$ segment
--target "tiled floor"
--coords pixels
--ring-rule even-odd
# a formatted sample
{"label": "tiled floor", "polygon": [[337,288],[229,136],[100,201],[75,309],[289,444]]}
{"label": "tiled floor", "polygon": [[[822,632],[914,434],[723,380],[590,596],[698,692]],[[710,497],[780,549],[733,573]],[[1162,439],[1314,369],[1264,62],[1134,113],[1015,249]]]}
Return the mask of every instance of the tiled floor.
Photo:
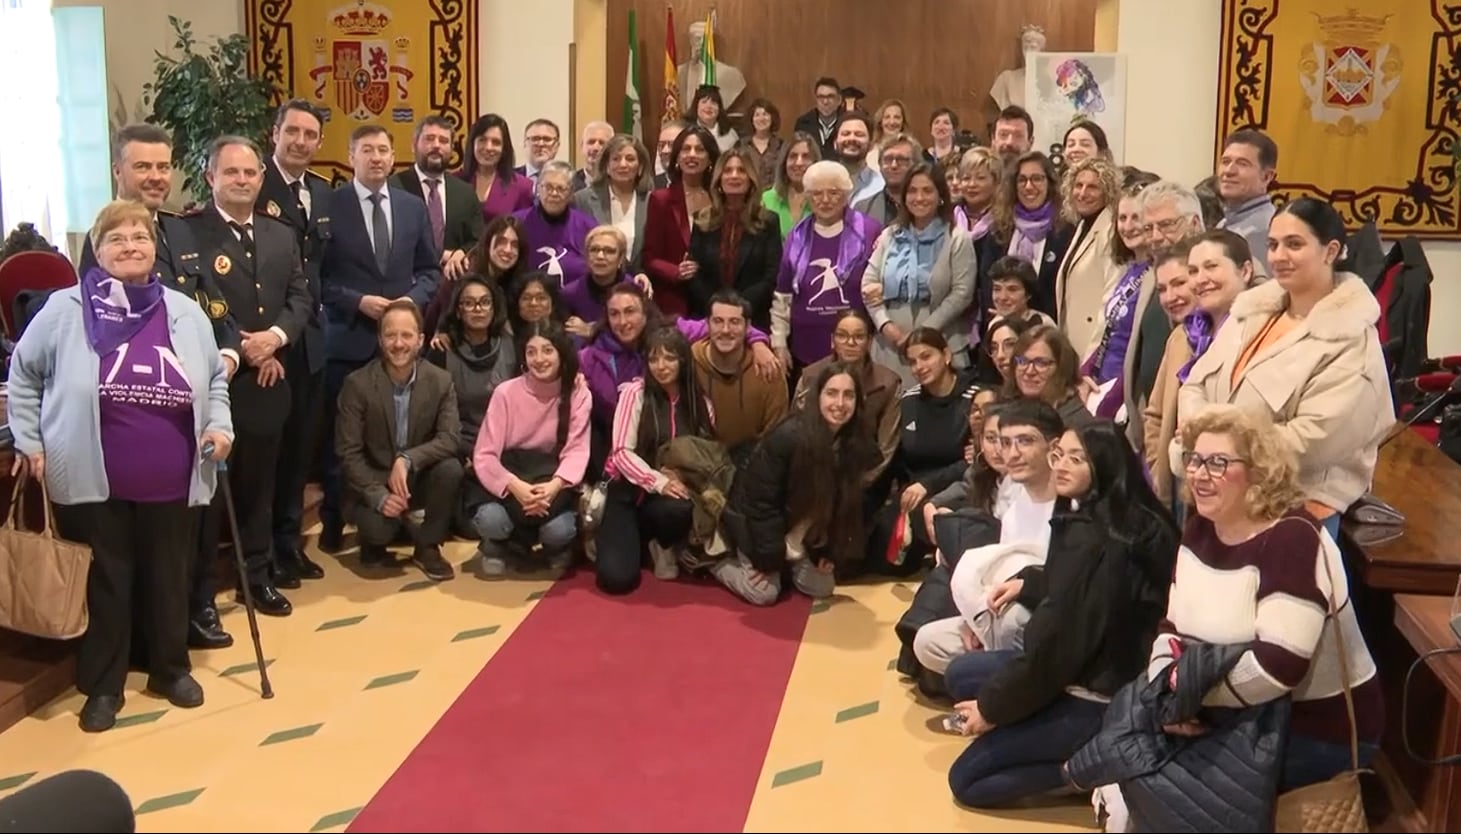
{"label": "tiled floor", "polygon": [[[0,736],[0,793],[60,770],[79,767],[98,769],[116,778],[134,799],[140,831],[341,831],[548,590],[545,578],[485,583],[464,570],[454,581],[436,586],[409,566],[392,575],[358,574],[353,555],[338,563],[324,559],[328,577],[289,594],[297,609],[289,619],[259,618],[266,661],[277,696],[261,700],[246,618],[239,607],[225,612],[225,623],[237,641],[228,651],[195,653],[196,674],[209,698],[204,707],[189,712],[140,693],[144,676],[133,674],[118,728],[99,735],[84,735],[75,724],[82,697],[66,695]],[[912,586],[887,584],[845,587],[832,602],[814,607],[746,822],[746,831],[1075,831],[1093,824],[1088,806],[1072,805],[983,816],[959,809],[950,800],[943,776],[961,745],[926,726],[939,713],[916,702],[889,666],[897,648],[892,626],[911,598]],[[458,564],[468,559],[472,545],[453,544],[447,555]]]}

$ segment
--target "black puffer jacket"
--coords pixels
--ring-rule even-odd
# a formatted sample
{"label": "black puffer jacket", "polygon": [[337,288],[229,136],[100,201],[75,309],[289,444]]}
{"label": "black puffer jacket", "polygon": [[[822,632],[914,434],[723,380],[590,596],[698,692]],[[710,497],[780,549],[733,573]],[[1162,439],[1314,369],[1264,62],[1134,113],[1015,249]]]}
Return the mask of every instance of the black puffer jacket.
{"label": "black puffer jacket", "polygon": [[789,528],[788,519],[789,490],[793,476],[791,471],[799,430],[794,420],[783,420],[757,442],[744,466],[738,467],[721,519],[721,529],[729,545],[747,556],[756,570],[776,572],[784,568],[786,559],[785,538]]}
{"label": "black puffer jacket", "polygon": [[[1119,784],[1135,832],[1266,832],[1274,830],[1274,812],[1289,719],[1290,699],[1283,698],[1245,709],[1202,708],[1202,699],[1213,686],[1222,682],[1249,645],[1188,644],[1177,662],[1177,687],[1169,688],[1166,670],[1148,682],[1144,674],[1121,689],[1108,707],[1101,730],[1067,762],[1070,781],[1083,790],[1110,784]],[[1197,717],[1209,730],[1203,735],[1188,737],[1163,732],[1163,725],[1180,723]]]}

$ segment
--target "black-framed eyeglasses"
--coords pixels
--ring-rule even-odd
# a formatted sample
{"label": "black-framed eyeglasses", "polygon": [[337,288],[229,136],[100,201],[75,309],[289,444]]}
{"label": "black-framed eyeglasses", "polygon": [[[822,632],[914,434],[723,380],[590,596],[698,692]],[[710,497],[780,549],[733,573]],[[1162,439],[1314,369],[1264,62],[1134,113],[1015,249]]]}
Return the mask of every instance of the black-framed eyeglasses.
{"label": "black-framed eyeglasses", "polygon": [[1246,460],[1221,454],[1210,455],[1205,457],[1193,451],[1185,451],[1180,458],[1185,470],[1189,472],[1199,469],[1204,469],[1210,478],[1222,478],[1230,465],[1235,463],[1248,464]]}

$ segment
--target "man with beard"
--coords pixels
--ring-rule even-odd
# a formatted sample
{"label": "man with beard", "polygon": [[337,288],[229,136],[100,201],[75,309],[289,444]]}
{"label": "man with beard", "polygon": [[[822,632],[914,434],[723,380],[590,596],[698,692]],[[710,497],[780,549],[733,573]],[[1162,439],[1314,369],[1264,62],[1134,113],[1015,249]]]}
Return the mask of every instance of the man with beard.
{"label": "man with beard", "polygon": [[885,137],[879,155],[879,164],[885,187],[879,192],[856,203],[852,208],[869,216],[886,226],[898,217],[902,191],[906,180],[914,164],[922,158],[922,149],[911,134],[900,133]]}
{"label": "man with beard", "polygon": [[413,138],[414,167],[393,174],[391,184],[423,199],[426,204],[434,242],[442,252],[441,265],[444,279],[425,312],[425,334],[429,340],[446,302],[454,290],[453,283],[468,271],[468,254],[482,236],[484,227],[481,205],[472,186],[461,178],[448,175],[447,169],[452,157],[453,126],[446,118],[430,114],[418,123]]}
{"label": "man with beard", "polygon": [[867,114],[854,111],[842,114],[834,132],[837,154],[836,159],[844,165],[852,179],[853,189],[849,199],[849,205],[856,206],[861,202],[882,192],[885,186],[883,175],[868,166],[866,160],[870,145],[871,129]]}

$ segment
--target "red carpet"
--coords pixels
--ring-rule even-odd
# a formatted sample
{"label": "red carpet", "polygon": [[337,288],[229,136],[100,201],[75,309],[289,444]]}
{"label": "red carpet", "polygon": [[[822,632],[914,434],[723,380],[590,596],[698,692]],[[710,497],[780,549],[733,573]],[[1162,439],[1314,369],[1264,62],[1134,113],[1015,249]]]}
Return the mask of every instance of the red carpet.
{"label": "red carpet", "polygon": [[350,832],[457,831],[740,831],[744,824],[810,609],[809,599],[794,593],[770,609],[753,609],[717,585],[656,581],[646,573],[642,587],[630,597],[611,598],[595,590],[591,570],[580,570],[555,585],[351,824]]}

